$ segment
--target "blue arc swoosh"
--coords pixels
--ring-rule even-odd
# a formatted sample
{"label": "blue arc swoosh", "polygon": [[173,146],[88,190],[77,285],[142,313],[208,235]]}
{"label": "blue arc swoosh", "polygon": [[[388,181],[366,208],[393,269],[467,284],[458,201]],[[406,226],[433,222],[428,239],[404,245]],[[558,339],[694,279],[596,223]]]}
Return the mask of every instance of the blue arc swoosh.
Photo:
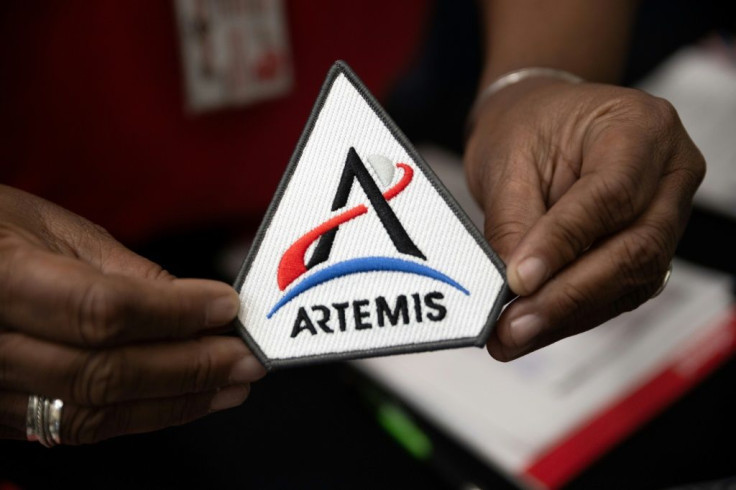
{"label": "blue arc swoosh", "polygon": [[404,260],[387,257],[363,257],[337,263],[318,272],[304,279],[292,288],[282,299],[278,301],[267,315],[269,319],[283,306],[301,294],[318,285],[337,278],[361,272],[394,271],[415,274],[431,278],[447,284],[457,289],[466,295],[471,294],[464,287],[443,273],[424,265]]}

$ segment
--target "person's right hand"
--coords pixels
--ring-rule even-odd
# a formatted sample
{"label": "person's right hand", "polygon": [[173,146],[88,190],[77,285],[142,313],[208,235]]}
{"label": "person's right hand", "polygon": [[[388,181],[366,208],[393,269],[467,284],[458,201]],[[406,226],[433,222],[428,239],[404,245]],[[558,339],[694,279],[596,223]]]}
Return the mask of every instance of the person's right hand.
{"label": "person's right hand", "polygon": [[64,403],[60,432],[62,444],[91,443],[122,434],[144,432],[184,423],[212,412],[242,404],[249,392],[249,383],[262,377],[266,371],[239,338],[213,335],[227,328],[238,312],[239,299],[233,288],[217,281],[174,278],[158,266],[128,250],[98,226],[51,203],[12,188],[0,185],[0,437],[25,439],[27,402],[30,394],[61,399]]}
{"label": "person's right hand", "polygon": [[485,237],[507,265],[508,287],[520,297],[503,310],[490,337],[487,348],[493,357],[502,361],[512,360],[562,339],[589,330],[648,301],[661,287],[690,213],[693,197],[705,173],[705,161],[683,126],[673,106],[666,101],[634,89],[594,83],[573,84],[554,77],[536,77],[507,86],[483,102],[466,150],[466,169],[470,188],[482,206],[486,217]]}

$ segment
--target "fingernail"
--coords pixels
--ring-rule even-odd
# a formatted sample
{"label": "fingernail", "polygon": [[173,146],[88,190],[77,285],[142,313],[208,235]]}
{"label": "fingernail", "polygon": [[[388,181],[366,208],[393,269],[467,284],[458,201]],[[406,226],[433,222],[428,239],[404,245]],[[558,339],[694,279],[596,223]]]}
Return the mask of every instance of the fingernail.
{"label": "fingernail", "polygon": [[511,321],[510,326],[509,333],[517,348],[525,347],[542,331],[543,323],[544,323],[541,317],[535,314],[527,314],[515,319]]}
{"label": "fingernail", "polygon": [[254,356],[249,355],[237,361],[230,372],[229,381],[232,384],[245,383],[258,380],[266,374],[266,370]]}
{"label": "fingernail", "polygon": [[517,275],[525,290],[524,292],[528,294],[536,290],[543,282],[546,278],[547,274],[547,268],[544,262],[540,258],[534,257],[530,257],[525,259],[517,266],[516,271]]}
{"label": "fingernail", "polygon": [[231,294],[233,295],[222,296],[211,301],[207,306],[205,322],[207,327],[212,327],[222,325],[228,323],[234,319],[238,313],[240,305],[238,296]]}
{"label": "fingernail", "polygon": [[232,408],[241,404],[245,401],[249,393],[250,389],[248,385],[241,385],[225,388],[219,391],[213,398],[210,405],[210,411],[218,411]]}

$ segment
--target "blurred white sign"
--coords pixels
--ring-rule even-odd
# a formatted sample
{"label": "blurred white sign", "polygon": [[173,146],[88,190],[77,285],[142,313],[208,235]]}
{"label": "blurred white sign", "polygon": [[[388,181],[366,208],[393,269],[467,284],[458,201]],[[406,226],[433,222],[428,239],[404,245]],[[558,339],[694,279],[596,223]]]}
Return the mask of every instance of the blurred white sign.
{"label": "blurred white sign", "polygon": [[194,112],[248,104],[286,94],[292,86],[292,71],[286,21],[282,0],[175,0],[188,108]]}

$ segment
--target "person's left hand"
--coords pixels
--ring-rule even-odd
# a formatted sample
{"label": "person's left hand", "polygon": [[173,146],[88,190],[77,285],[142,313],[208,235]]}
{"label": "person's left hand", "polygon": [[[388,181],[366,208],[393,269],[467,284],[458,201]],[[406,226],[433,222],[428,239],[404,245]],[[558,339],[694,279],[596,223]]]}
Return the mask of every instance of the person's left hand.
{"label": "person's left hand", "polygon": [[507,265],[507,280],[512,291],[520,296],[502,314],[487,346],[493,358],[508,361],[561,339],[589,329],[648,300],[660,288],[688,218],[694,193],[705,174],[705,162],[669,103],[640,91],[593,83],[573,84],[550,78],[526,79],[499,91],[482,104],[466,149],[465,162],[469,185],[486,214],[485,236]]}
{"label": "person's left hand", "polygon": [[240,405],[249,394],[250,384],[265,375],[265,370],[241,339],[218,334],[230,330],[240,304],[238,295],[229,284],[211,280],[175,278],[156,264],[127,249],[99,226],[36,196],[0,184],[0,439],[26,439],[28,426],[27,409],[32,395],[63,401],[58,435],[61,443],[71,445],[93,443],[116,436],[153,431],[190,422],[211,413]]}

